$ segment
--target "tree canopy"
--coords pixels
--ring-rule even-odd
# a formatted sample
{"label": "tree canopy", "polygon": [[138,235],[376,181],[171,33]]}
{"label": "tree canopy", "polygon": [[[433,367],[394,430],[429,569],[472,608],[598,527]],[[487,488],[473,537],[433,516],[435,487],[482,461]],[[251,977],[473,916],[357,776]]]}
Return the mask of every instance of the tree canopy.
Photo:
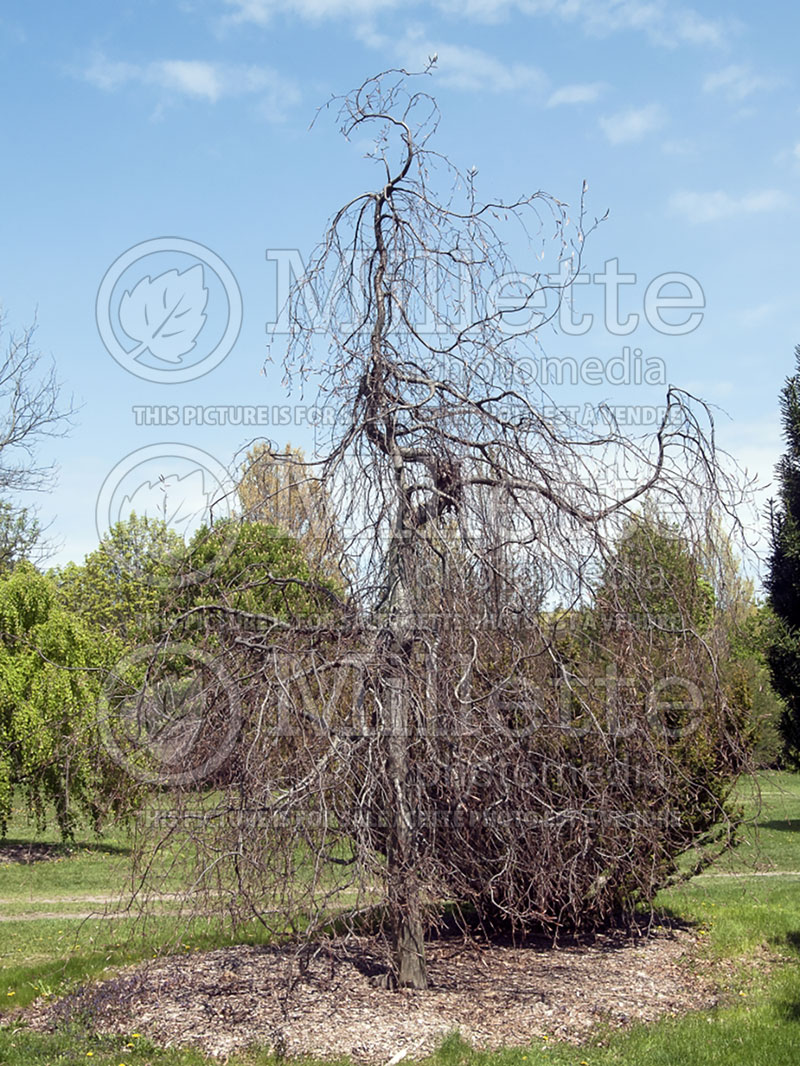
{"label": "tree canopy", "polygon": [[160,519],[133,514],[119,521],[103,536],[98,547],[88,554],[82,564],[70,563],[51,572],[61,598],[68,610],[80,615],[105,632],[113,634],[129,644],[156,639],[168,625],[177,577],[186,552],[183,540]]}

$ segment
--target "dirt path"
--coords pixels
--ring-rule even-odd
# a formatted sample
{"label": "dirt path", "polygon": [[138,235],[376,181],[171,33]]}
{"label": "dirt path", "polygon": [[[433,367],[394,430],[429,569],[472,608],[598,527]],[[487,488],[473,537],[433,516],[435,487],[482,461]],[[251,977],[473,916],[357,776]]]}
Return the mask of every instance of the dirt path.
{"label": "dirt path", "polygon": [[[128,908],[119,909],[123,903],[119,895],[40,897],[11,902],[0,900],[0,908],[11,906],[15,904],[56,904],[75,903],[96,904],[102,906],[114,906],[116,910],[68,911],[27,911],[11,914],[0,914],[0,923],[19,921],[54,920],[84,920],[88,918],[107,919],[128,917],[133,913],[138,914],[142,905],[186,901],[189,897],[182,893],[166,893],[144,897],[133,901]],[[157,913],[170,914],[170,910],[161,910]],[[136,910],[131,909],[136,904]]]}
{"label": "dirt path", "polygon": [[[54,920],[84,920],[92,918],[106,920],[130,917],[132,912],[130,909],[115,910],[24,912],[13,914],[0,914],[0,923],[19,921]],[[800,879],[800,871],[735,871],[700,873],[693,880],[708,879],[796,878]],[[33,904],[79,903],[120,906],[120,896],[104,895],[106,896],[77,896],[43,897],[24,901]],[[166,893],[147,897],[147,904],[183,901],[188,898],[180,893]],[[157,912],[162,915],[172,913],[167,909],[162,909]],[[10,905],[0,899],[0,908]]]}
{"label": "dirt path", "polygon": [[708,878],[734,878],[775,877],[796,877],[800,878],[800,871],[737,871],[700,873],[694,879]]}
{"label": "dirt path", "polygon": [[56,920],[60,921],[93,919],[106,920],[117,918],[129,917],[131,912],[114,912],[94,911],[92,912],[50,912],[26,913],[15,915],[0,915],[0,923],[21,922],[29,922],[41,920]]}

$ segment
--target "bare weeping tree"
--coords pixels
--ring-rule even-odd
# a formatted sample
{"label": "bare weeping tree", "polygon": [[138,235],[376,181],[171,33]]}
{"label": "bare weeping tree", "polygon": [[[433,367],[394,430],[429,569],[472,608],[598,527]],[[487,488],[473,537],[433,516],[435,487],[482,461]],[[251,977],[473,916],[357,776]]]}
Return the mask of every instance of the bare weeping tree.
{"label": "bare weeping tree", "polygon": [[[55,470],[54,464],[41,463],[38,450],[45,439],[63,436],[68,429],[73,411],[71,402],[62,403],[61,388],[54,366],[48,363],[34,342],[35,325],[19,333],[7,333],[3,352],[0,358],[0,567],[10,565],[21,557],[30,555],[40,541],[42,530],[28,509],[17,504],[13,498],[20,492],[44,491],[52,486]],[[4,316],[0,313],[0,334],[6,324]]]}
{"label": "bare weeping tree", "polygon": [[[43,438],[63,436],[74,409],[69,402],[65,405],[60,402],[61,388],[53,365],[48,365],[34,343],[35,327],[29,327],[20,334],[8,334],[4,352],[0,361],[0,492],[4,494],[21,491],[44,490],[52,484],[53,464],[44,465],[38,460],[37,449]],[[6,323],[0,316],[0,331]]]}
{"label": "bare weeping tree", "polygon": [[[695,610],[698,577],[687,561],[671,595],[669,631],[650,599],[639,603],[634,552],[615,564],[619,545],[646,503],[667,522],[646,560],[658,570],[659,550],[691,560],[711,518],[735,505],[736,485],[721,466],[708,407],[677,388],[668,389],[661,423],[648,436],[626,437],[611,421],[600,435],[563,416],[547,417],[553,401],[521,369],[538,354],[538,332],[555,313],[580,265],[587,230],[582,197],[577,211],[542,191],[508,201],[480,198],[474,169],[464,174],[431,147],[439,116],[434,100],[405,71],[388,71],[334,104],[348,139],[373,138],[378,182],[337,210],[306,275],[290,294],[286,372],[295,384],[316,376],[334,427],[306,476],[318,479],[336,517],[342,584],[316,584],[320,610],[298,617],[247,616],[218,604],[219,649],[245,706],[236,780],[190,840],[196,883],[240,919],[253,915],[276,931],[302,927],[311,938],[335,919],[378,913],[392,944],[391,970],[398,985],[425,988],[425,931],[446,902],[484,928],[571,930],[612,920],[652,897],[673,869],[675,856],[705,837],[724,814],[724,794],[745,761],[740,726],[715,669],[724,648],[711,615]],[[551,248],[550,270],[520,275],[511,257],[529,253],[535,262]],[[330,316],[322,326],[312,312],[326,292]]]}

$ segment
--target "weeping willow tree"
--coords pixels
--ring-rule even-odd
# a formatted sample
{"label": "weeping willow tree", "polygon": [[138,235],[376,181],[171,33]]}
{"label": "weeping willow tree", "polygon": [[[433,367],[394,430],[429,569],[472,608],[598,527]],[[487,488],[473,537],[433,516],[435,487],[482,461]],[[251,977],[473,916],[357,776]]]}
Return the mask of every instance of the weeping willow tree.
{"label": "weeping willow tree", "polygon": [[108,810],[120,810],[131,799],[131,784],[103,750],[98,727],[98,699],[104,678],[121,645],[86,625],[78,616],[62,607],[55,584],[24,561],[0,579],[0,836],[5,835],[14,799],[27,809],[42,828],[53,811],[63,837],[71,838],[77,825],[86,820],[97,829]]}
{"label": "weeping willow tree", "polygon": [[[701,584],[682,582],[672,630],[660,661],[621,628],[586,624],[599,587],[614,588],[620,613],[635,608],[609,578],[627,525],[646,503],[668,514],[682,545],[706,544],[710,517],[733,506],[737,488],[720,463],[707,406],[676,387],[667,391],[663,418],[649,435],[629,439],[612,424],[599,436],[565,417],[548,417],[553,401],[525,375],[544,319],[555,315],[569,281],[578,271],[588,230],[582,200],[571,221],[567,205],[541,190],[509,201],[479,196],[474,170],[464,174],[433,148],[439,110],[414,76],[392,70],[369,80],[337,103],[343,135],[360,141],[374,134],[375,183],[339,208],[289,302],[286,370],[290,382],[315,381],[333,414],[318,464],[307,466],[335,516],[345,591],[328,598],[325,618],[285,619],[263,614],[245,619],[223,647],[240,662],[238,676],[250,713],[241,731],[241,775],[186,847],[211,908],[223,897],[234,916],[316,936],[336,916],[353,930],[365,912],[379,915],[390,947],[389,970],[399,986],[426,988],[425,936],[445,900],[490,928],[565,930],[599,925],[651,899],[681,851],[724,814],[723,790],[692,789],[697,752],[715,748],[714,773],[732,781],[743,763],[739,725],[718,682],[715,659],[723,653]],[[509,250],[511,240],[551,261],[497,307],[490,297],[515,270]],[[330,293],[325,335],[309,310],[318,291]],[[636,685],[612,685],[635,662]],[[691,568],[684,554],[666,552],[670,566]],[[692,676],[692,714],[679,711]],[[665,661],[681,670],[660,678]]]}

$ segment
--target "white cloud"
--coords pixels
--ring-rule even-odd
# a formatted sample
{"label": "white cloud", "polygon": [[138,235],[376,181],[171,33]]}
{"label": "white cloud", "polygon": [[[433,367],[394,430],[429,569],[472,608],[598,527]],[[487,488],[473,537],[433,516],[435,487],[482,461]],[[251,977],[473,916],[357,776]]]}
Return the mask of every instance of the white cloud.
{"label": "white cloud", "polygon": [[761,327],[766,321],[773,320],[784,310],[776,302],[765,302],[752,307],[744,308],[737,313],[737,320],[744,326],[748,328]]}
{"label": "white cloud", "polygon": [[775,88],[779,83],[778,79],[771,77],[764,77],[756,74],[746,65],[729,65],[723,69],[706,77],[703,83],[704,91],[710,93],[718,92],[723,94],[726,98],[734,102],[739,102],[756,92]]}
{"label": "white cloud", "polygon": [[398,50],[404,62],[416,69],[422,69],[428,57],[434,54],[438,56],[436,67],[438,74],[437,80],[457,88],[470,91],[513,92],[542,88],[546,77],[535,67],[522,63],[506,63],[478,49],[468,46],[443,43],[436,45],[407,41],[400,43]]}
{"label": "white cloud", "polygon": [[[721,46],[729,35],[729,24],[721,19],[710,19],[691,8],[686,8],[669,0],[602,0],[598,3],[593,0],[579,0],[582,18],[586,19],[588,28],[594,32],[603,35],[629,30],[642,32],[652,43],[668,47],[674,47],[684,44],[707,46]],[[569,7],[570,3],[566,0],[562,6]]]}
{"label": "white cloud", "polygon": [[[724,43],[729,33],[729,21],[708,18],[693,9],[677,5],[671,0],[435,0],[435,7],[462,18],[485,22],[497,22],[516,12],[529,17],[548,16],[577,25],[590,35],[605,36],[622,31],[641,31],[654,43],[670,47],[682,44],[718,46]],[[236,22],[253,22],[265,26],[277,14],[293,15],[310,21],[351,16],[364,18],[392,8],[428,7],[412,0],[224,0],[226,7],[231,10],[230,20]]]}
{"label": "white cloud", "polygon": [[596,101],[606,88],[605,84],[600,82],[591,83],[566,85],[554,91],[546,102],[548,107],[589,103]]}
{"label": "white cloud", "polygon": [[134,64],[119,62],[114,62],[107,60],[103,57],[96,57],[91,64],[83,73],[84,79],[97,87],[107,91],[113,90],[128,81],[136,79],[141,69]]}
{"label": "white cloud", "polygon": [[463,90],[496,92],[543,91],[547,79],[539,69],[529,64],[504,62],[477,48],[433,40],[426,37],[421,29],[413,27],[407,30],[404,37],[397,39],[377,32],[370,23],[356,28],[357,37],[370,47],[391,51],[399,64],[411,70],[424,70],[430,57],[436,55],[437,82]]}
{"label": "white cloud", "polygon": [[600,125],[610,143],[615,145],[637,141],[663,124],[664,116],[661,108],[654,104],[639,108],[632,108],[600,119]]}
{"label": "white cloud", "polygon": [[790,202],[788,196],[779,190],[769,189],[737,197],[721,190],[708,193],[703,193],[692,191],[679,191],[670,198],[669,207],[674,214],[682,215],[691,223],[702,223],[716,221],[740,215],[765,213],[786,208]]}
{"label": "white cloud", "polygon": [[286,14],[295,15],[308,21],[318,21],[328,18],[340,18],[344,16],[360,16],[371,15],[385,9],[400,6],[401,0],[225,0],[225,4],[234,10],[229,19],[234,22],[250,22],[262,25],[268,24],[275,14]]}
{"label": "white cloud", "polygon": [[190,96],[206,99],[215,103],[223,93],[223,80],[220,70],[214,65],[207,62],[173,60],[154,64],[151,73],[154,80],[165,88]]}
{"label": "white cloud", "polygon": [[674,24],[672,30],[674,43],[683,42],[698,45],[720,46],[724,44],[729,34],[730,26],[722,20],[708,19],[691,9],[673,9]]}
{"label": "white cloud", "polygon": [[83,73],[85,80],[106,91],[112,91],[129,84],[137,84],[157,88],[174,97],[183,97],[215,103],[224,98],[248,95],[260,97],[261,111],[268,117],[276,119],[282,116],[287,106],[299,101],[299,93],[293,84],[283,79],[271,68],[256,66],[232,65],[193,60],[164,60],[141,64],[111,61],[98,55]]}
{"label": "white cloud", "polygon": [[675,157],[684,157],[696,154],[697,150],[697,145],[691,140],[684,138],[665,140],[661,146],[661,150],[665,155]]}

